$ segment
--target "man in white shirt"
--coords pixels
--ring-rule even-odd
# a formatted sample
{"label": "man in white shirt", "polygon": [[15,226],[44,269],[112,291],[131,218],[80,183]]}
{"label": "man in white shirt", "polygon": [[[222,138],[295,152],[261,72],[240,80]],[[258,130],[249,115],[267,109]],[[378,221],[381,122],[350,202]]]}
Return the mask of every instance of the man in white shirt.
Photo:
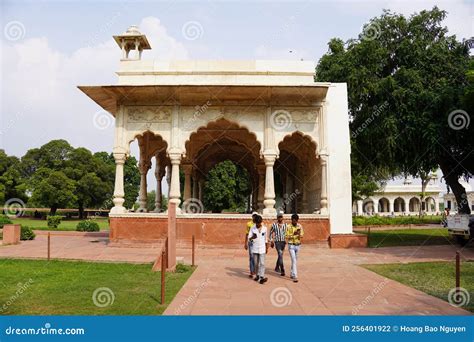
{"label": "man in white shirt", "polygon": [[259,214],[255,219],[255,225],[249,230],[248,240],[252,242],[251,249],[254,259],[254,264],[257,269],[256,276],[254,280],[259,282],[260,284],[264,284],[268,280],[265,276],[265,256],[268,250],[268,239],[267,228],[262,223],[262,218]]}

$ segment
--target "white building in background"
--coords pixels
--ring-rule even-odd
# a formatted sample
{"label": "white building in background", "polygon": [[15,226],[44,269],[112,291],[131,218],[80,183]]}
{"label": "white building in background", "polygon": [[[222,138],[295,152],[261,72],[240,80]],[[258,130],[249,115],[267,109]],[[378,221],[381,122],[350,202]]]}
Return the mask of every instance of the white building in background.
{"label": "white building in background", "polygon": [[414,215],[419,214],[420,206],[425,213],[429,215],[433,215],[441,213],[440,204],[443,200],[442,195],[442,190],[438,182],[436,174],[433,176],[426,188],[424,202],[420,201],[421,188],[421,184],[412,184],[411,180],[405,180],[403,184],[399,185],[387,185],[374,193],[374,195],[362,200],[357,201],[353,206],[353,213],[356,215],[378,215],[382,216],[391,215]]}
{"label": "white building in background", "polygon": [[[449,208],[451,209],[451,213],[457,213],[458,205],[454,195],[451,191],[450,193],[448,193],[444,194],[444,204],[445,208]],[[464,181],[460,181],[461,185],[465,188],[466,192],[466,199],[469,203],[469,208],[470,206],[471,211],[474,211],[474,191],[472,191],[472,189],[471,185]]]}

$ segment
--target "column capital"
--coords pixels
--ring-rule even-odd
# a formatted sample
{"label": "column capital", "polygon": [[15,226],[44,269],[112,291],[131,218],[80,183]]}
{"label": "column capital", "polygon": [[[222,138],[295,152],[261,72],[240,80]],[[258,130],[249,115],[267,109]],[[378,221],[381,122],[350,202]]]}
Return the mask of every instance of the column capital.
{"label": "column capital", "polygon": [[114,152],[113,155],[116,164],[124,164],[126,160],[126,154],[124,153],[118,153]]}
{"label": "column capital", "polygon": [[151,167],[151,161],[147,160],[141,160],[139,163],[139,170],[141,174],[146,174],[147,172]]}
{"label": "column capital", "polygon": [[266,166],[273,166],[274,163],[278,155],[277,151],[273,150],[265,150],[263,153],[263,158]]}
{"label": "column capital", "polygon": [[191,175],[193,171],[193,166],[190,164],[186,164],[182,165],[182,167],[183,171],[186,176],[191,176]]}
{"label": "column capital", "polygon": [[182,157],[182,156],[181,152],[171,152],[168,154],[172,165],[179,165],[181,161]]}

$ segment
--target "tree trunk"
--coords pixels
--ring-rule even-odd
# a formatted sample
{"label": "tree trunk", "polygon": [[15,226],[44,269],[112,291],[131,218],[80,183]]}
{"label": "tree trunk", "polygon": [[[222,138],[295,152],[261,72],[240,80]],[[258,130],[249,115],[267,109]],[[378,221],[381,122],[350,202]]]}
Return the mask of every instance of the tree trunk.
{"label": "tree trunk", "polygon": [[56,215],[57,208],[55,207],[51,207],[50,211],[50,215],[52,216]]}
{"label": "tree trunk", "polygon": [[445,164],[440,164],[440,166],[447,184],[451,189],[456,199],[458,207],[458,213],[463,214],[470,214],[471,212],[469,205],[465,188],[459,183],[458,176]]}
{"label": "tree trunk", "polygon": [[84,217],[84,207],[82,203],[81,204],[80,203],[78,207],[79,213],[79,219],[81,219],[81,221]]}
{"label": "tree trunk", "polygon": [[429,173],[427,174],[422,174],[420,178],[421,178],[422,184],[422,188],[420,198],[419,216],[421,219],[423,212],[423,205],[425,196],[426,188],[429,182],[430,178],[430,174]]}

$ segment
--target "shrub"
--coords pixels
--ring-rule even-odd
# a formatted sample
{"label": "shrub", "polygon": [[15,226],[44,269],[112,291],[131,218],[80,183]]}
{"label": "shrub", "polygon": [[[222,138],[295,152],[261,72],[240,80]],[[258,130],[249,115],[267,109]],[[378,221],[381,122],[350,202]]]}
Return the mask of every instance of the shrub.
{"label": "shrub", "polygon": [[353,225],[356,226],[368,225],[366,226],[375,225],[398,225],[421,224],[440,224],[441,220],[441,216],[425,216],[421,217],[415,216],[397,216],[393,217],[385,216],[376,216],[378,215],[366,217],[360,216],[353,217]]}
{"label": "shrub", "polygon": [[101,230],[100,229],[98,223],[91,220],[85,220],[79,222],[76,227],[76,231],[92,232]]}
{"label": "shrub", "polygon": [[4,215],[0,215],[0,228],[1,228],[6,224],[11,224],[12,222],[8,216]]}
{"label": "shrub", "polygon": [[63,216],[55,215],[48,215],[47,218],[47,224],[49,228],[56,228],[60,225],[62,217]]}
{"label": "shrub", "polygon": [[22,225],[21,227],[21,231],[20,240],[34,240],[36,236],[31,227]]}

